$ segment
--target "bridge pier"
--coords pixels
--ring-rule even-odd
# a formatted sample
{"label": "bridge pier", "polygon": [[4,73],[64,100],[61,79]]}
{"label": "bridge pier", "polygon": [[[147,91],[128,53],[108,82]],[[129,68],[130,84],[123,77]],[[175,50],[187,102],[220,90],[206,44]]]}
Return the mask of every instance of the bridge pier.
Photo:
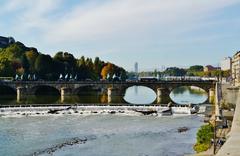
{"label": "bridge pier", "polygon": [[71,89],[67,87],[63,87],[60,89],[61,97],[61,103],[64,103],[69,96],[71,96]]}
{"label": "bridge pier", "polygon": [[26,99],[26,88],[22,87],[18,87],[16,88],[17,92],[17,103],[22,102],[20,101],[24,99],[25,97]]}
{"label": "bridge pier", "polygon": [[170,99],[170,95],[169,97],[170,91],[166,88],[157,88],[157,104],[166,104],[170,102],[171,100]]}
{"label": "bridge pier", "polygon": [[112,94],[112,88],[108,88],[107,91],[108,99],[108,103],[111,103],[112,101],[112,96],[111,98]]}
{"label": "bridge pier", "polygon": [[157,103],[160,104],[162,100],[161,95],[162,93],[161,88],[157,88]]}
{"label": "bridge pier", "polygon": [[214,88],[210,88],[209,91],[209,103],[214,103],[215,92]]}

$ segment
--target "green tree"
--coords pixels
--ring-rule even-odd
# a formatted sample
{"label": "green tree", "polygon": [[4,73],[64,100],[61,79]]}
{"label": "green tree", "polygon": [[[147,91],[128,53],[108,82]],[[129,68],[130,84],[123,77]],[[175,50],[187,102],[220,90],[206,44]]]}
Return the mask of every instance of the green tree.
{"label": "green tree", "polygon": [[19,42],[15,42],[17,43],[12,44],[8,47],[4,49],[2,49],[1,53],[11,61],[15,59],[21,59],[22,56],[28,48],[24,46],[25,45]]}
{"label": "green tree", "polygon": [[206,125],[204,125],[198,130],[197,135],[197,142],[194,146],[194,150],[199,153],[200,152],[205,151],[210,148],[211,144],[211,139],[213,138],[214,134],[214,129],[212,125],[210,124]]}
{"label": "green tree", "polygon": [[228,77],[232,76],[231,75],[231,70],[226,70],[228,71],[222,71],[222,76],[227,78]]}
{"label": "green tree", "polygon": [[12,66],[12,63],[8,58],[4,57],[0,57],[0,76],[3,77],[12,77],[15,73],[15,72]]}
{"label": "green tree", "polygon": [[201,65],[193,65],[195,66],[191,66],[188,70],[188,71],[193,72],[199,72],[203,71],[204,67]]}
{"label": "green tree", "polygon": [[36,60],[35,65],[35,69],[38,75],[43,78],[49,78],[51,79],[53,75],[53,68],[54,66],[52,58],[49,55],[39,54]]}
{"label": "green tree", "polygon": [[29,71],[29,70],[30,65],[27,58],[26,55],[22,55],[21,59],[21,63],[24,70],[24,73],[28,73]]}
{"label": "green tree", "polygon": [[60,63],[64,65],[64,73],[70,73],[68,72],[73,73],[76,69],[77,65],[77,61],[73,55],[67,52],[57,52],[53,58],[54,61]]}
{"label": "green tree", "polygon": [[35,64],[36,58],[37,58],[39,54],[36,49],[32,49],[30,50],[25,52],[25,54],[29,64],[29,72],[34,73],[35,73]]}
{"label": "green tree", "polygon": [[186,70],[180,68],[174,67],[169,67],[171,68],[167,68],[164,72],[165,75],[174,76],[185,76],[186,74]]}
{"label": "green tree", "polygon": [[94,61],[94,65],[93,69],[96,75],[97,75],[97,79],[99,79],[101,76],[101,71],[104,65],[104,62],[99,59],[99,57],[96,57]]}

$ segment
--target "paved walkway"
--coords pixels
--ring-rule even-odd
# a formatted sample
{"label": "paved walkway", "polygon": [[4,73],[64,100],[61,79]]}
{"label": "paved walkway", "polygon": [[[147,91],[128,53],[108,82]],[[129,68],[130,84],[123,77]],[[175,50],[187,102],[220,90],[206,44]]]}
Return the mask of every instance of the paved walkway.
{"label": "paved walkway", "polygon": [[222,147],[217,154],[217,156],[240,156],[240,93],[239,91],[237,101],[236,108],[232,125],[231,132],[230,131],[230,136],[227,140],[227,141]]}

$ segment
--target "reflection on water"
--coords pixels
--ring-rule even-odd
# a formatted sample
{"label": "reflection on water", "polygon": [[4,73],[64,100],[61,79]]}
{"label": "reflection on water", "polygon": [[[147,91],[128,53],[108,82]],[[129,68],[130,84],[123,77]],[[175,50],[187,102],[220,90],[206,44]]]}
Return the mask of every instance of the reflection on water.
{"label": "reflection on water", "polygon": [[[0,94],[0,104],[4,105],[17,104],[74,104],[104,104],[108,103],[108,105],[127,104],[127,103],[134,104],[148,104],[157,103],[156,98],[156,93],[152,89],[142,86],[134,86],[127,89],[125,95],[120,95],[116,92],[113,91],[113,93],[111,96],[111,100],[110,102],[106,91],[94,90],[90,90],[86,89],[78,92],[78,95],[72,96],[67,96],[62,99],[60,95],[54,95],[50,94],[46,95],[41,95],[25,96],[19,101],[16,100],[16,95],[8,95]],[[180,87],[173,90],[170,95],[171,99],[176,103],[183,104],[195,103],[193,104],[201,103],[205,102],[208,98],[207,93],[202,90],[198,88],[188,87]]]}
{"label": "reflection on water", "polygon": [[180,87],[173,90],[170,95],[171,99],[176,103],[181,104],[190,104],[188,103],[197,104],[204,103],[208,98],[208,97],[207,93],[203,90],[197,87],[193,87],[183,86],[185,87]]}
{"label": "reflection on water", "polygon": [[128,102],[132,104],[150,104],[154,102],[156,98],[156,94],[152,89],[142,86],[135,86],[131,87],[126,90],[126,95],[125,93],[124,99]]}
{"label": "reflection on water", "polygon": [[81,94],[80,92],[78,95],[70,96],[65,96],[63,101],[60,95],[32,95],[24,96],[18,101],[17,102],[16,95],[0,95],[0,104],[3,105],[8,105],[21,104],[21,105],[28,104],[26,105],[33,104],[31,105],[38,104],[84,104],[100,104],[104,103],[105,104],[107,103],[114,105],[125,103],[122,96],[116,95],[112,95],[111,98],[111,103],[109,103],[108,98],[108,95],[105,93],[98,92],[92,91],[88,91],[86,92]]}

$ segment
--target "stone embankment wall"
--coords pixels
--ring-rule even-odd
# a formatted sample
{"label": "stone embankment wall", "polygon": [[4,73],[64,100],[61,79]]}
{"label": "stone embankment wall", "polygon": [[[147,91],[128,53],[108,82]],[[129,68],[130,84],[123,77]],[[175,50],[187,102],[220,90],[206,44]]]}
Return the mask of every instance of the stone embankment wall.
{"label": "stone embankment wall", "polygon": [[239,88],[235,87],[230,86],[232,85],[227,84],[223,84],[222,87],[223,102],[224,106],[228,109],[235,108],[235,110],[232,124],[231,131],[228,136],[228,138],[226,142],[217,153],[217,156],[224,156],[228,155],[235,156],[239,156],[240,150],[239,146],[240,144],[240,95]]}
{"label": "stone embankment wall", "polygon": [[238,90],[240,89],[232,87],[231,86],[230,84],[223,84],[222,86],[222,90],[223,100],[226,104],[231,105],[236,105],[238,94]]}

